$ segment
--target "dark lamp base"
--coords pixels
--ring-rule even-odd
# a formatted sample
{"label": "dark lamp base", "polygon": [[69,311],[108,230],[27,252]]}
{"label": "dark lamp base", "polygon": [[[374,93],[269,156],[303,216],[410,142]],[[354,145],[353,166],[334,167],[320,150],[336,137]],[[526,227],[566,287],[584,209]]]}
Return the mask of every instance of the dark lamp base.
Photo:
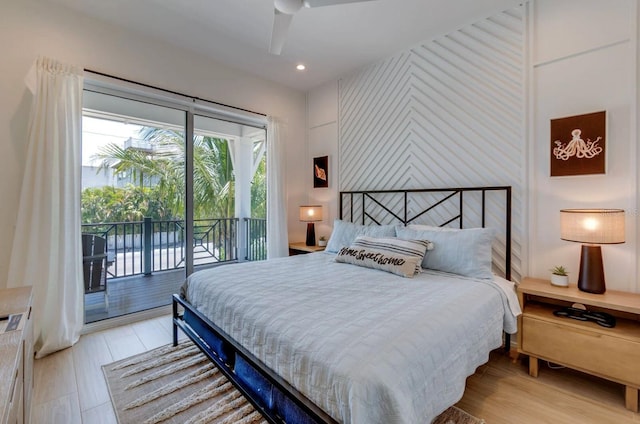
{"label": "dark lamp base", "polygon": [[314,223],[310,221],[307,225],[306,244],[308,246],[315,246],[316,243],[315,238],[315,232]]}
{"label": "dark lamp base", "polygon": [[602,257],[601,246],[597,245],[582,245],[578,283],[579,290],[586,292],[597,294],[601,294],[606,291],[604,271]]}

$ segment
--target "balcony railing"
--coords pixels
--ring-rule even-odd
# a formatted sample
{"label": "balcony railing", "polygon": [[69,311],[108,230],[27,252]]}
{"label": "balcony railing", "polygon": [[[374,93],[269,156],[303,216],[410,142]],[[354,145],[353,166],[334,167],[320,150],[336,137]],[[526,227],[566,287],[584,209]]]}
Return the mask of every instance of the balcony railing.
{"label": "balcony railing", "polygon": [[[145,217],[144,221],[82,224],[82,232],[101,236],[107,240],[107,255],[108,259],[107,278],[115,278],[152,273],[159,271],[171,270],[184,267],[186,249],[184,220],[153,220]],[[191,244],[194,254],[194,265],[231,262],[238,260],[237,226],[240,219],[234,218],[214,218],[194,220],[194,236]],[[255,237],[264,245],[265,234],[254,233]]]}
{"label": "balcony railing", "polygon": [[266,227],[266,219],[254,218],[245,218],[246,231],[247,237],[247,253],[245,259],[248,261],[264,260],[267,258],[266,239],[267,234]]}

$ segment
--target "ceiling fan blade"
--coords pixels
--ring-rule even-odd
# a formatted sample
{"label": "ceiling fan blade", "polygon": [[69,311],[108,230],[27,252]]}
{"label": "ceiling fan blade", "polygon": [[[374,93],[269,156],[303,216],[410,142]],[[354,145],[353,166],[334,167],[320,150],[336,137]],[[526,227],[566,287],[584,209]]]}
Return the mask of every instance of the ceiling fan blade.
{"label": "ceiling fan blade", "polygon": [[304,0],[304,6],[308,8],[327,6],[351,3],[363,2],[368,1],[373,1],[371,0]]}
{"label": "ceiling fan blade", "polygon": [[292,21],[293,15],[286,14],[279,11],[276,8],[274,11],[274,22],[271,37],[269,52],[275,55],[280,55],[285,42],[287,37],[288,29]]}
{"label": "ceiling fan blade", "polygon": [[299,11],[304,5],[303,0],[274,0],[274,5],[275,9],[283,13],[287,14],[292,15]]}

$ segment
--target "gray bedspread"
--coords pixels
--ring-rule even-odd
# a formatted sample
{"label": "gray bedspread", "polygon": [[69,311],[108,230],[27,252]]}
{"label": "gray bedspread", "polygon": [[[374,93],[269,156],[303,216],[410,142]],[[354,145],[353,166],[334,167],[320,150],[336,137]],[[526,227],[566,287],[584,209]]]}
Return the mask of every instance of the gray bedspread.
{"label": "gray bedspread", "polygon": [[516,322],[503,288],[491,281],[470,279],[449,274],[426,271],[411,279],[353,265],[334,262],[332,254],[315,253],[265,261],[228,265],[194,273],[185,283],[183,293],[187,300],[261,360],[339,422],[365,424],[430,423],[432,419],[461,398],[464,391],[466,378],[488,359],[489,352],[502,344],[502,330],[515,332]]}

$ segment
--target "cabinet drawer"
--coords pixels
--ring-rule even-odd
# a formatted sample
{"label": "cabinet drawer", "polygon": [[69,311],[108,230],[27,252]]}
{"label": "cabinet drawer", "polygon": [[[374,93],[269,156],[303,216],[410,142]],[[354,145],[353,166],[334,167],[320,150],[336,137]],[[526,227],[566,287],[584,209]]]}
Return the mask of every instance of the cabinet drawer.
{"label": "cabinet drawer", "polygon": [[18,377],[17,372],[12,383],[12,388],[10,394],[10,400],[8,406],[8,418],[6,423],[10,424],[17,423],[18,417],[21,411],[19,411],[19,393],[22,388],[18,381]]}
{"label": "cabinet drawer", "polygon": [[601,331],[591,331],[587,325],[566,325],[561,321],[543,320],[524,314],[522,324],[522,350],[526,353],[556,362],[574,368],[634,386],[640,386],[640,340],[636,341],[605,334]]}
{"label": "cabinet drawer", "polygon": [[[22,361],[20,361],[19,366],[16,368],[12,384],[9,405],[9,413],[7,423],[13,424],[14,423],[23,423],[23,374]],[[20,348],[19,354],[22,355],[22,351]]]}

